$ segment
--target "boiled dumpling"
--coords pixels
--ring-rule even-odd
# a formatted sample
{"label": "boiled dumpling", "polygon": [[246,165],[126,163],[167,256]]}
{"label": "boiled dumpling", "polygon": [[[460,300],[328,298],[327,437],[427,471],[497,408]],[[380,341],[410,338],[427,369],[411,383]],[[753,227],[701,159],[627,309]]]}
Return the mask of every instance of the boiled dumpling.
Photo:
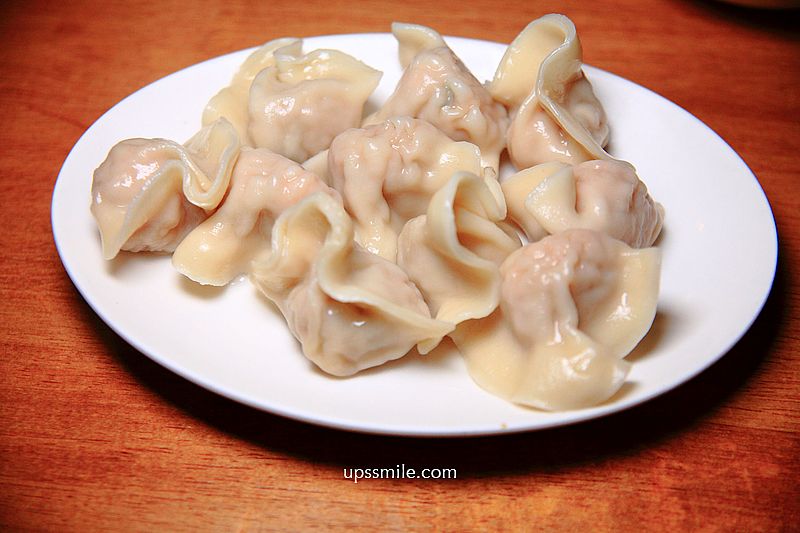
{"label": "boiled dumpling", "polygon": [[333,375],[344,376],[402,357],[417,344],[432,338],[439,339],[452,329],[452,325],[432,319],[420,292],[397,265],[365,250],[354,241],[352,222],[338,200],[318,192],[284,212],[275,224],[272,236],[272,253],[267,259],[256,263],[250,279],[268,298],[275,302],[285,317],[294,336],[300,341],[305,355],[323,370]]}
{"label": "boiled dumpling", "polygon": [[493,312],[498,305],[500,293],[500,277],[499,266],[509,254],[522,245],[516,233],[502,223],[506,215],[506,208],[499,185],[493,177],[481,178],[469,172],[458,172],[432,198],[426,214],[413,219],[406,224],[399,237],[397,263],[408,273],[410,278],[419,288],[437,319],[458,324],[466,320],[485,317]]}
{"label": "boiled dumpling", "polygon": [[494,101],[488,92],[434,30],[421,26],[402,24],[393,24],[392,29],[400,44],[401,61],[405,61],[412,53],[417,52],[403,74],[394,92],[376,113],[366,119],[365,124],[373,124],[397,116],[410,116],[427,120],[454,140],[471,142],[480,148],[484,166],[498,170],[499,156],[505,146],[505,134],[508,124],[507,112],[502,105]]}
{"label": "boiled dumpling", "polygon": [[486,390],[514,402],[547,410],[575,409],[594,405],[607,399],[619,389],[630,367],[622,358],[632,350],[649,329],[655,316],[660,274],[660,251],[654,248],[636,250],[604,234],[588,230],[569,230],[525,246],[511,254],[500,267],[502,277],[500,306],[490,317],[468,323],[451,335],[465,357],[470,374]]}
{"label": "boiled dumpling", "polygon": [[470,143],[454,141],[428,122],[407,117],[398,117],[361,129],[351,129],[338,136],[330,148],[328,166],[332,186],[341,192],[345,207],[354,220],[357,240],[370,251],[394,262],[396,255],[396,239],[404,224],[412,218],[425,213],[430,198],[456,172],[461,170],[481,174],[480,150]]}
{"label": "boiled dumpling", "polygon": [[202,129],[183,146],[173,141],[162,139],[130,139],[122,141],[111,149],[106,159],[96,170],[93,177],[91,210],[100,230],[104,259],[113,259],[120,250],[137,251],[172,251],[186,234],[204,219],[221,201],[228,187],[233,166],[239,153],[239,141],[233,126],[223,118]]}
{"label": "boiled dumpling", "polygon": [[531,22],[512,42],[501,61],[493,80],[488,87],[493,97],[510,108],[513,117],[507,133],[508,152],[513,163],[519,170],[545,162],[555,160],[574,164],[593,159],[611,159],[603,148],[608,143],[609,131],[605,113],[582,69],[582,50],[574,25],[566,16],[551,14]]}
{"label": "boiled dumpling", "polygon": [[364,105],[383,74],[341,51],[320,49],[302,56],[299,45],[275,50],[275,65],[265,68],[255,77],[250,90],[248,133],[255,146],[266,148],[296,161],[301,162],[327,148],[336,135],[349,128],[356,127],[361,123]]}
{"label": "boiled dumpling", "polygon": [[302,163],[302,166],[306,169],[312,172],[322,179],[326,184],[330,185],[332,180],[329,171],[328,162],[329,150],[323,150]]}
{"label": "boiled dumpling", "polygon": [[315,175],[289,159],[264,149],[244,148],[233,172],[229,193],[220,208],[210,217],[188,234],[174,252],[172,262],[177,270],[198,283],[218,286],[227,284],[238,275],[249,272],[252,261],[269,252],[272,224],[282,212],[305,197],[319,191],[338,197],[337,193],[331,189]]}
{"label": "boiled dumpling", "polygon": [[274,52],[279,49],[300,55],[302,43],[301,39],[291,38],[280,38],[266,43],[250,54],[234,76],[229,86],[222,89],[210,100],[205,109],[202,117],[203,125],[211,124],[220,117],[224,117],[233,124],[243,144],[252,145],[248,132],[248,104],[251,85],[257,74],[266,68],[275,65]]}
{"label": "boiled dumpling", "polygon": [[635,248],[649,247],[653,244],[661,231],[664,215],[664,208],[652,199],[645,185],[629,165],[616,161],[594,160],[573,166],[557,162],[545,163],[522,171],[508,178],[502,185],[508,204],[510,217],[523,228],[529,240],[535,241],[547,234],[557,233],[567,229],[580,228],[601,231]]}
{"label": "boiled dumpling", "polygon": [[418,54],[425,50],[447,46],[440,34],[431,28],[425,26],[414,24],[396,22],[392,24],[392,32],[398,42],[399,47],[398,52],[398,56],[402,69],[407,68]]}

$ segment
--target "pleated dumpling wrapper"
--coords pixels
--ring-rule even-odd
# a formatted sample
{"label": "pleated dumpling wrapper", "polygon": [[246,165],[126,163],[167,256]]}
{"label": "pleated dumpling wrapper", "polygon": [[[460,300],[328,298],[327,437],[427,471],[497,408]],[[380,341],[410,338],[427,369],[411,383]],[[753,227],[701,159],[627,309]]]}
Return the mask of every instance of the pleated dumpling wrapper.
{"label": "pleated dumpling wrapper", "polygon": [[499,302],[501,277],[499,267],[509,254],[522,245],[515,231],[504,223],[506,209],[500,186],[493,177],[483,178],[468,172],[458,172],[433,196],[426,214],[413,219],[406,224],[399,237],[397,262],[420,289],[436,318],[457,325],[467,320],[488,316],[495,310]]}
{"label": "pleated dumpling wrapper", "polygon": [[267,148],[300,163],[328,148],[334,137],[349,128],[358,127],[362,122],[364,105],[381,80],[382,73],[368,66],[349,55],[339,51],[322,49],[303,54],[298,43],[274,51],[275,64],[264,69],[254,78],[250,91],[248,133],[254,146]]}
{"label": "pleated dumpling wrapper", "polygon": [[91,210],[100,231],[104,259],[111,260],[122,250],[171,252],[190,230],[206,218],[207,214],[217,207],[227,190],[240,147],[238,137],[232,125],[226,119],[221,119],[203,128],[184,145],[165,139],[149,139],[137,138],[124,140],[112,147],[106,159],[94,172],[91,193],[92,197]]}
{"label": "pleated dumpling wrapper", "polygon": [[407,61],[413,55],[393,93],[378,111],[366,119],[364,124],[373,124],[397,116],[410,116],[427,120],[454,140],[471,142],[480,148],[483,165],[498,171],[500,154],[505,146],[505,133],[508,126],[508,114],[502,104],[494,101],[488,91],[474,76],[434,30],[423,26],[399,23],[393,23],[392,30],[399,42],[401,61]]}
{"label": "pleated dumpling wrapper", "polygon": [[331,145],[328,158],[328,170],[332,186],[342,193],[345,208],[355,221],[356,239],[370,251],[395,262],[397,236],[406,222],[412,218],[425,213],[430,199],[457,170],[481,174],[480,150],[474,145],[464,141],[456,142],[426,121],[407,117],[396,117],[362,129],[351,129],[338,136]]}
{"label": "pleated dumpling wrapper", "polygon": [[253,145],[248,133],[248,105],[251,86],[257,74],[266,68],[276,65],[274,52],[279,49],[296,50],[298,54],[302,46],[302,40],[295,38],[280,38],[268,42],[250,54],[234,75],[229,86],[222,89],[209,101],[203,113],[202,120],[203,125],[211,124],[220,117],[226,118],[235,128],[242,143],[249,146]]}
{"label": "pleated dumpling wrapper", "polygon": [[178,271],[198,283],[218,286],[225,285],[239,275],[249,273],[253,261],[270,252],[270,237],[273,223],[283,211],[307,196],[319,191],[338,198],[338,193],[330,188],[318,177],[293,161],[265,149],[244,148],[236,164],[231,181],[230,190],[223,203],[216,212],[187,235],[174,252],[171,262]]}
{"label": "pleated dumpling wrapper", "polygon": [[510,108],[512,116],[506,139],[511,162],[520,170],[542,163],[555,160],[574,164],[593,159],[611,159],[604,149],[609,139],[609,130],[605,113],[582,69],[582,48],[572,20],[562,15],[550,14],[533,21],[522,31],[508,47],[488,88],[494,98]]}
{"label": "pleated dumpling wrapper", "polygon": [[421,294],[402,269],[395,264],[365,250],[353,240],[353,224],[339,201],[323,193],[316,193],[284,212],[275,223],[272,236],[272,253],[265,261],[257,262],[250,279],[281,310],[293,334],[300,342],[305,356],[326,372],[338,376],[347,376],[401,357],[419,343],[432,339],[440,339],[452,329],[451,324],[433,319]]}
{"label": "pleated dumpling wrapper", "polygon": [[604,234],[588,230],[569,230],[527,245],[512,253],[501,266],[502,282],[499,308],[489,317],[468,323],[451,335],[466,360],[469,373],[482,388],[512,402],[545,410],[578,409],[595,405],[610,398],[622,385],[631,365],[621,359],[630,352],[649,330],[655,316],[660,276],[660,252],[657,248],[634,249]]}
{"label": "pleated dumpling wrapper", "polygon": [[590,229],[603,232],[635,248],[649,247],[655,242],[662,228],[664,217],[664,207],[651,198],[647,188],[630,165],[611,160],[595,160],[582,163],[574,166],[558,162],[544,163],[517,173],[505,180],[502,186],[508,205],[509,215],[524,231],[528,239],[533,242],[549,234],[553,234],[570,229]]}

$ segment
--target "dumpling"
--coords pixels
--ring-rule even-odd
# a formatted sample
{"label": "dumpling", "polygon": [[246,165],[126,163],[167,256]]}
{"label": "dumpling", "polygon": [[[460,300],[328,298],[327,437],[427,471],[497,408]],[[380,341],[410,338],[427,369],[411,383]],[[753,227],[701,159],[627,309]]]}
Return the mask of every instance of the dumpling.
{"label": "dumpling", "polygon": [[551,162],[543,163],[516,173],[502,181],[501,186],[507,206],[508,218],[518,225],[523,231],[529,242],[536,242],[549,234],[528,209],[526,204],[528,196],[549,176],[570,165],[556,161]]}
{"label": "dumpling", "polygon": [[95,170],[93,178],[91,211],[98,225],[101,236],[104,259],[111,260],[122,250],[135,251],[172,251],[186,234],[206,217],[208,212],[217,207],[228,187],[233,166],[239,153],[239,140],[233,127],[227,120],[221,119],[202,129],[183,146],[171,140],[134,138],[122,141],[112,148],[104,162]]}
{"label": "dumpling", "polygon": [[605,113],[582,69],[582,49],[572,20],[562,15],[550,14],[533,21],[519,34],[507,49],[488,88],[493,97],[511,109],[512,117],[506,140],[511,161],[520,170],[545,162],[555,160],[574,164],[593,159],[612,159],[604,150],[610,136]]}
{"label": "dumpling", "polygon": [[418,54],[425,50],[447,46],[440,34],[431,28],[425,26],[414,24],[396,22],[392,24],[392,32],[398,42],[399,47],[398,52],[398,58],[403,69],[407,68]]}
{"label": "dumpling", "polygon": [[406,61],[412,53],[418,52],[405,70],[394,92],[377,112],[366,119],[364,124],[375,124],[392,117],[411,116],[428,121],[454,140],[471,142],[480,148],[483,165],[498,170],[499,156],[505,146],[505,133],[508,126],[507,110],[499,103],[494,101],[488,92],[434,30],[421,26],[393,23],[392,30],[399,42],[401,61]]}
{"label": "dumpling", "polygon": [[545,163],[520,172],[508,178],[501,186],[507,199],[510,217],[522,227],[530,241],[537,241],[545,235],[576,228],[591,229],[603,232],[635,248],[644,248],[652,245],[660,234],[664,217],[664,208],[652,199],[645,185],[629,165],[616,161],[594,160],[573,166],[557,162]]}
{"label": "dumpling", "polygon": [[264,149],[244,148],[234,169],[229,192],[223,203],[215,213],[187,235],[174,252],[172,259],[174,267],[181,273],[198,283],[219,286],[227,284],[240,274],[249,272],[252,261],[269,252],[272,224],[283,211],[307,196],[319,191],[338,197],[337,193],[331,189],[315,175],[289,159]]}
{"label": "dumpling", "polygon": [[404,224],[412,218],[426,212],[430,198],[456,172],[461,170],[481,174],[480,150],[470,143],[454,141],[428,122],[408,117],[396,117],[362,129],[351,129],[339,135],[333,142],[329,152],[328,167],[332,186],[341,192],[346,209],[354,219],[356,239],[370,251],[394,262],[396,255],[396,239]]}
{"label": "dumpling", "polygon": [[323,150],[302,163],[303,168],[307,169],[315,174],[327,184],[330,185],[332,181],[329,171],[328,162],[329,150]]}
{"label": "dumpling", "polygon": [[292,45],[275,51],[275,65],[264,69],[255,78],[250,89],[248,133],[255,146],[266,148],[301,163],[329,146],[334,137],[343,131],[360,125],[365,103],[380,81],[382,73],[342,52],[333,50],[318,50],[302,55],[299,46]]}
{"label": "dumpling", "polygon": [[279,38],[271,41],[261,46],[248,57],[235,74],[229,86],[222,89],[209,101],[203,113],[202,121],[205,126],[222,117],[226,118],[235,128],[243,144],[252,145],[248,132],[248,102],[251,85],[257,74],[266,68],[275,65],[274,51],[281,49],[288,53],[301,54],[302,40],[295,38]]}
{"label": "dumpling", "polygon": [[272,236],[272,253],[266,260],[257,262],[250,279],[271,300],[275,302],[285,317],[292,332],[302,345],[304,355],[324,371],[337,376],[345,376],[402,357],[417,344],[431,338],[440,339],[452,329],[453,325],[432,319],[420,292],[397,265],[365,250],[353,241],[353,223],[338,201],[322,193],[316,193],[284,212],[275,224]]}
{"label": "dumpling", "polygon": [[500,267],[502,282],[499,308],[489,317],[468,324],[451,334],[466,360],[470,374],[481,387],[513,402],[547,410],[575,409],[594,405],[607,399],[620,388],[629,369],[629,364],[622,360],[649,330],[655,315],[660,275],[660,251],[655,248],[635,250],[604,234],[588,230],[569,230],[525,246],[511,254]]}
{"label": "dumpling", "polygon": [[485,317],[493,312],[498,305],[500,293],[500,277],[499,266],[509,254],[522,245],[514,230],[504,225],[506,210],[499,184],[494,178],[481,178],[469,172],[458,172],[432,198],[426,214],[413,219],[406,224],[399,236],[397,262],[419,288],[437,319],[458,324],[466,320]]}

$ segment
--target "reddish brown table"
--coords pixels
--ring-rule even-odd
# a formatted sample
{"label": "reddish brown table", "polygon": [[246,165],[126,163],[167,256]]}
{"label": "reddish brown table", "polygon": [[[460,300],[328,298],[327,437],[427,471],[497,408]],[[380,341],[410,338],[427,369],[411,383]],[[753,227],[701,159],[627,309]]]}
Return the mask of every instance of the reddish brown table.
{"label": "reddish brown table", "polygon": [[[800,51],[797,12],[754,12],[711,2],[518,2],[503,8],[491,2],[309,2],[274,1],[249,4],[236,2],[5,2],[0,9],[0,61],[2,252],[0,336],[0,526],[4,529],[96,530],[117,529],[216,530],[366,526],[393,529],[539,529],[773,530],[797,528],[800,521],[799,459],[800,361],[796,273],[800,242],[797,193],[800,176]],[[509,42],[526,22],[551,10],[567,13],[579,28],[587,62],[649,87],[689,110],[723,136],[754,170],[772,203],[780,234],[780,259],[775,287],[763,313],[743,340],[717,364],[684,386],[630,411],[573,427],[493,438],[422,440],[359,435],[310,426],[244,407],[184,381],[131,348],[97,318],[71,284],[55,252],[49,221],[50,197],[59,166],[84,130],[115,102],[144,85],[182,67],[280,36],[385,31],[393,19],[436,26],[442,33]],[[369,480],[356,484],[342,478],[344,467],[391,465],[457,467],[458,480]]]}

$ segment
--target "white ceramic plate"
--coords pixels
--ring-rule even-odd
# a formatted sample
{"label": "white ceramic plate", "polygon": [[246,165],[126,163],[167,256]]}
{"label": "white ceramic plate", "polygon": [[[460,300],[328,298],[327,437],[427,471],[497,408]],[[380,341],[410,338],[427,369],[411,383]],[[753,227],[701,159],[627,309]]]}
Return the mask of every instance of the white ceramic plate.
{"label": "white ceramic plate", "polygon": [[[99,119],[78,141],[63,165],[54,190],[51,215],[55,239],[63,264],[82,295],[107,324],[144,354],[191,381],[230,398],[270,412],[326,426],[367,432],[407,435],[477,435],[539,429],[586,420],[626,409],[667,391],[693,377],[721,357],[744,334],[763,306],[773,281],[777,252],[776,231],[770,207],[755,177],[735,152],[708,127],[679,107],[648,90],[609,73],[588,67],[587,73],[612,123],[612,153],[635,164],[654,197],[666,207],[667,218],[660,245],[663,249],[662,293],[654,329],[629,358],[634,364],[626,386],[608,402],[592,408],[560,413],[541,412],[512,405],[481,390],[472,381],[456,351],[444,348],[427,357],[413,356],[348,379],[330,378],[308,364],[277,311],[245,280],[223,289],[198,287],[175,273],[167,256],[123,254],[110,264],[102,259],[98,232],[89,210],[91,176],[114,143],[130,137],[163,137],[185,142],[200,126],[200,114],[207,100],[226,83],[250,51],[241,51],[198,64],[160,80],[127,97]],[[386,33],[308,38],[304,49],[338,48],[385,72],[374,100],[381,101],[390,94],[400,75],[394,39]],[[481,80],[490,79],[506,46],[495,43],[448,37],[448,43]]]}

